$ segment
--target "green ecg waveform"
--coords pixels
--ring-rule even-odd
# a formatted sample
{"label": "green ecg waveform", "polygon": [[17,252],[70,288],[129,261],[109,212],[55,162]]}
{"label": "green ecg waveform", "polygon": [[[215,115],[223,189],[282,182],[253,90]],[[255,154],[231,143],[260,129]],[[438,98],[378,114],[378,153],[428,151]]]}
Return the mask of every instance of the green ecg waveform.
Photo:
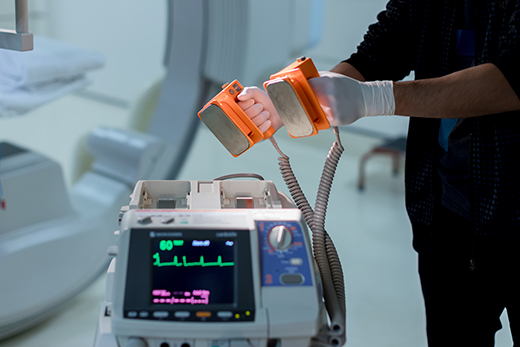
{"label": "green ecg waveform", "polygon": [[161,262],[159,253],[158,252],[153,255],[155,261],[152,265],[160,267],[167,266],[187,267],[196,266],[206,267],[215,266],[223,267],[228,266],[233,266],[236,264],[233,262],[222,262],[222,257],[219,255],[216,262],[204,262],[204,256],[200,255],[200,261],[196,262],[186,262],[186,256],[182,256],[182,262],[179,262],[178,258],[179,257],[175,255],[172,262]]}

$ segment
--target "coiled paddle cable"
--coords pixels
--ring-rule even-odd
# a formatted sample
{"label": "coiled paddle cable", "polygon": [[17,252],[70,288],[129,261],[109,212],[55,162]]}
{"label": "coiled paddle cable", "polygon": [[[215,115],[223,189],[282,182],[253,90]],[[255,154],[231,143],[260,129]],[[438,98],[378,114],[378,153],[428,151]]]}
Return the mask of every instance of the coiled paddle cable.
{"label": "coiled paddle cable", "polygon": [[346,302],[343,271],[337,251],[331,238],[325,229],[325,219],[329,196],[336,169],[340,158],[344,150],[340,140],[338,127],[333,127],[336,140],[331,147],[324,165],[318,189],[315,206],[315,210],[313,210],[301,188],[290,165],[289,157],[282,152],[274,138],[270,136],[270,140],[280,155],[279,159],[279,166],[282,176],[292,198],[298,208],[302,211],[304,218],[312,233],[313,253],[321,276],[325,305],[332,325],[328,331],[320,333],[313,341],[312,346],[340,346],[344,344],[346,339]]}

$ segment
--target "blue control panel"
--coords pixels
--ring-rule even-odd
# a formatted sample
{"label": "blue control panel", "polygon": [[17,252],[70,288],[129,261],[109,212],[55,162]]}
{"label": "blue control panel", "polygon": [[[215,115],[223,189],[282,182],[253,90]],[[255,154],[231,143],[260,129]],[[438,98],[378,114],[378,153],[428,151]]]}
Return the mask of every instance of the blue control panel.
{"label": "blue control panel", "polygon": [[[257,226],[259,242],[262,282],[262,286],[313,286],[313,280],[311,273],[306,243],[300,223],[292,221],[257,221]],[[282,249],[278,249],[273,243],[273,233],[277,228],[284,227],[288,237],[287,245]]]}

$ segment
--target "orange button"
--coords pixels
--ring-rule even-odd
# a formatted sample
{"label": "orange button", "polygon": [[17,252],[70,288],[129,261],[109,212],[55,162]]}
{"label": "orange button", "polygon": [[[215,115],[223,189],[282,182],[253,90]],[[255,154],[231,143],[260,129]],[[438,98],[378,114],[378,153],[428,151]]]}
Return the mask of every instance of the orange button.
{"label": "orange button", "polygon": [[196,312],[196,317],[201,318],[207,318],[211,317],[211,312],[207,311],[200,311]]}

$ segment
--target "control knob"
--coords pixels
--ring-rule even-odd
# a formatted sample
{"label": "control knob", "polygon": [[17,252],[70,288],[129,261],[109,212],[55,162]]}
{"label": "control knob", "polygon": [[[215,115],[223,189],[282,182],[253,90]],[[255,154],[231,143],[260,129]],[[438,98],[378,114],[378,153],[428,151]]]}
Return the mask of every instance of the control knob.
{"label": "control knob", "polygon": [[292,243],[293,239],[293,235],[288,228],[282,225],[279,225],[272,228],[269,232],[268,239],[271,246],[277,250],[284,250],[290,247]]}

